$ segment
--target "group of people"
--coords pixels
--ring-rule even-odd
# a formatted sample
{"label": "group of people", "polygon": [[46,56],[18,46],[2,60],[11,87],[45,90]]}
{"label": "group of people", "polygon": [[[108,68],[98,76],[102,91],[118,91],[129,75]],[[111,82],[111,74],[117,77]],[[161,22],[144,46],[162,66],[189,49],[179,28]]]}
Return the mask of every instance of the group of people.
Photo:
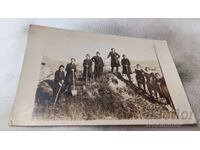
{"label": "group of people", "polygon": [[[75,58],[71,58],[71,62],[66,65],[65,72],[64,69],[64,65],[60,65],[58,70],[55,73],[54,84],[53,93],[53,97],[54,101],[55,99],[60,92],[61,94],[64,90],[65,91],[69,94],[71,94],[71,91],[76,81],[76,72],[77,70],[75,62],[76,61]],[[103,72],[104,63],[103,60],[100,55],[100,52],[96,52],[96,56],[93,56],[91,59],[89,54],[86,54],[86,57],[83,62],[83,79],[89,82],[90,82],[94,74],[94,78],[96,79],[100,78]],[[94,73],[92,70],[93,63],[95,64],[94,67]],[[66,71],[66,76],[65,74]],[[61,92],[60,90],[61,88]]]}
{"label": "group of people", "polygon": [[[93,56],[91,59],[89,54],[86,54],[86,59],[84,59],[83,64],[83,77],[84,79],[89,81],[93,78],[93,74],[94,74],[94,78],[96,79],[100,78],[101,74],[102,76],[104,64],[102,57],[100,56],[100,52],[96,52],[96,56]],[[94,72],[92,72],[92,67],[93,63],[95,64],[94,67]]]}
{"label": "group of people", "polygon": [[137,84],[138,88],[143,89],[144,91],[149,93],[150,97],[155,98],[153,99],[158,99],[158,97],[165,98],[167,102],[167,103],[171,105],[171,100],[170,96],[165,80],[163,76],[162,76],[157,72],[152,72],[149,67],[145,67],[144,71],[139,63],[138,65],[137,63],[135,71]]}
{"label": "group of people", "polygon": [[[170,103],[170,97],[164,78],[160,76],[160,74],[156,72],[156,73],[152,72],[149,67],[145,67],[144,71],[139,63],[138,65],[137,63],[135,70],[136,78],[138,88],[139,88],[149,93],[149,95],[155,99],[159,97],[163,97],[168,101],[166,102]],[[58,70],[55,73],[54,88],[53,93],[55,99],[59,89],[62,85],[64,90],[70,93],[71,89],[74,84],[76,79],[75,72],[77,71],[75,62],[75,58],[71,58],[71,62],[67,64],[67,65],[65,69],[66,73],[66,76],[65,74],[63,65],[60,65]],[[89,54],[86,54],[86,58],[83,61],[83,79],[90,82],[90,80],[94,78],[96,80],[102,76],[104,66],[104,62],[101,56],[100,57],[100,52],[96,52],[96,56],[93,56],[91,59]],[[107,58],[111,58],[111,72],[113,73],[115,68],[117,73],[119,71],[119,67],[122,65],[122,74],[127,76],[130,82],[132,81],[131,76],[132,73],[131,68],[131,64],[129,60],[124,53],[122,56],[121,63],[121,65],[119,59],[120,59],[120,55],[115,51],[115,48],[111,48],[111,50],[108,55]],[[94,72],[92,68],[94,62]]]}

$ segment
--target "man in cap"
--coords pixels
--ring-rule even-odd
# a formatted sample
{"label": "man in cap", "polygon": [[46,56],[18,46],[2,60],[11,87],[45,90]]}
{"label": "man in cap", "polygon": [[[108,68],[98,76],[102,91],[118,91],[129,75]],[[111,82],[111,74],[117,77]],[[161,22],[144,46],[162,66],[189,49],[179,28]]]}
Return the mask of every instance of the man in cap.
{"label": "man in cap", "polygon": [[75,58],[71,58],[71,62],[67,64],[66,68],[65,69],[66,73],[65,82],[66,87],[65,85],[65,89],[67,89],[67,92],[70,93],[71,93],[71,86],[75,83],[76,79],[76,74],[75,76],[76,69]]}
{"label": "man in cap", "polygon": [[92,77],[92,65],[93,63],[91,59],[90,60],[90,55],[88,54],[86,54],[86,59],[84,59],[83,64],[83,69],[84,67],[83,74],[83,78],[86,79],[86,77],[88,81],[90,81]]}
{"label": "man in cap", "polygon": [[115,66],[116,68],[116,72],[118,72],[118,68],[120,65],[119,60],[117,60],[121,57],[120,56],[119,54],[115,52],[115,48],[111,48],[111,52],[109,54],[107,58],[111,57],[111,72],[113,72]]}
{"label": "man in cap", "polygon": [[122,74],[126,74],[129,79],[130,82],[131,80],[131,75],[130,77],[131,71],[130,62],[128,58],[127,58],[125,54],[122,55],[123,59],[121,60],[122,68],[123,66],[122,70]]}
{"label": "man in cap", "polygon": [[55,73],[54,83],[53,92],[53,99],[55,102],[56,95],[58,99],[60,94],[59,92],[58,94],[60,87],[61,89],[64,82],[65,75],[64,70],[64,66],[62,65],[60,65],[59,68]]}
{"label": "man in cap", "polygon": [[152,98],[153,92],[152,94],[153,88],[154,78],[155,78],[153,73],[150,71],[150,67],[145,67],[144,72],[145,82],[149,93]]}
{"label": "man in cap", "polygon": [[97,51],[96,54],[97,55],[92,57],[92,61],[95,63],[94,70],[95,79],[100,78],[101,74],[102,75],[104,64],[103,60],[100,55],[100,52]]}
{"label": "man in cap", "polygon": [[143,87],[143,89],[146,93],[145,79],[144,75],[144,71],[142,69],[140,64],[137,64],[136,67],[135,71],[136,75],[136,79],[138,87],[139,88],[141,88],[141,84]]}

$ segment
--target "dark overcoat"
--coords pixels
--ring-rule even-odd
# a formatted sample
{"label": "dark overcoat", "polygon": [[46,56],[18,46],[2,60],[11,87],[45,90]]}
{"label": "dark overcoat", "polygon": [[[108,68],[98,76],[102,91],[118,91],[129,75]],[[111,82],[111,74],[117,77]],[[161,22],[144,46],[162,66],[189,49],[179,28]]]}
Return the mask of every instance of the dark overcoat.
{"label": "dark overcoat", "polygon": [[[92,65],[93,63],[91,59],[85,59],[83,62],[83,69],[84,67],[83,74],[83,78],[86,78],[86,73],[87,75],[87,77],[92,78]],[[88,66],[88,67],[87,68],[87,66]]]}
{"label": "dark overcoat", "polygon": [[129,59],[125,58],[124,57],[121,61],[121,64],[123,68],[122,69],[122,74],[131,74],[132,73],[130,65],[130,63]]}
{"label": "dark overcoat", "polygon": [[160,97],[164,97],[167,101],[167,103],[171,105],[170,101],[171,99],[167,86],[165,81],[164,77],[160,77],[162,78],[156,79],[157,87]]}
{"label": "dark overcoat", "polygon": [[104,64],[103,59],[99,56],[95,56],[91,58],[93,59],[91,60],[95,63],[94,70],[94,74],[97,75],[101,75],[103,71]]}
{"label": "dark overcoat", "polygon": [[144,84],[145,82],[144,74],[142,69],[135,69],[136,77],[137,82]]}
{"label": "dark overcoat", "polygon": [[60,87],[59,83],[63,82],[61,81],[65,79],[65,76],[64,71],[57,70],[55,73],[54,84],[53,92],[54,98],[57,93]]}
{"label": "dark overcoat", "polygon": [[119,67],[120,65],[120,63],[118,59],[120,58],[120,55],[118,53],[114,52],[110,52],[107,58],[111,57],[111,67]]}
{"label": "dark overcoat", "polygon": [[65,83],[68,85],[73,85],[73,73],[72,69],[74,69],[74,79],[76,82],[76,74],[75,76],[76,69],[76,65],[71,63],[69,63],[68,65],[67,63],[66,70],[65,68],[66,74]]}

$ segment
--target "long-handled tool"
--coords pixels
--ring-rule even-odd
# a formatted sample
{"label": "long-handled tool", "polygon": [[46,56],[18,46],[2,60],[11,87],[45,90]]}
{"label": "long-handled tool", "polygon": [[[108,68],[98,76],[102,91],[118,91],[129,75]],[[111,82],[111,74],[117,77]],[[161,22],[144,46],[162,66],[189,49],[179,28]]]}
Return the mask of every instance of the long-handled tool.
{"label": "long-handled tool", "polygon": [[[177,114],[176,109],[172,101],[171,96],[169,100],[171,105],[171,106],[174,110],[177,116],[177,118],[179,118]],[[160,60],[158,57],[158,56],[155,44],[154,43],[153,48],[154,50],[159,64],[161,66],[160,63],[159,59]],[[163,73],[162,67],[161,69],[162,75]]]}
{"label": "long-handled tool", "polygon": [[72,96],[73,96],[77,95],[77,91],[75,87],[75,75],[74,70],[72,70],[73,84],[73,89],[71,90]]}
{"label": "long-handled tool", "polygon": [[55,106],[57,102],[58,98],[59,95],[62,88],[63,84],[61,84],[55,98],[54,105]]}

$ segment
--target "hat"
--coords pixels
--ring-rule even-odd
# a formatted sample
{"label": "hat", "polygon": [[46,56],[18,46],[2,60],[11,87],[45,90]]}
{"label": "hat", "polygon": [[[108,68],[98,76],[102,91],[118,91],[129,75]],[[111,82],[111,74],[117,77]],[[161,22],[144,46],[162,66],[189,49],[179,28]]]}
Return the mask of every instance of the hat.
{"label": "hat", "polygon": [[60,65],[59,68],[60,70],[61,67],[64,68],[64,65]]}
{"label": "hat", "polygon": [[72,60],[76,61],[76,59],[75,58],[71,58],[71,62]]}
{"label": "hat", "polygon": [[86,54],[86,58],[87,56],[90,57],[90,55],[88,54]]}

